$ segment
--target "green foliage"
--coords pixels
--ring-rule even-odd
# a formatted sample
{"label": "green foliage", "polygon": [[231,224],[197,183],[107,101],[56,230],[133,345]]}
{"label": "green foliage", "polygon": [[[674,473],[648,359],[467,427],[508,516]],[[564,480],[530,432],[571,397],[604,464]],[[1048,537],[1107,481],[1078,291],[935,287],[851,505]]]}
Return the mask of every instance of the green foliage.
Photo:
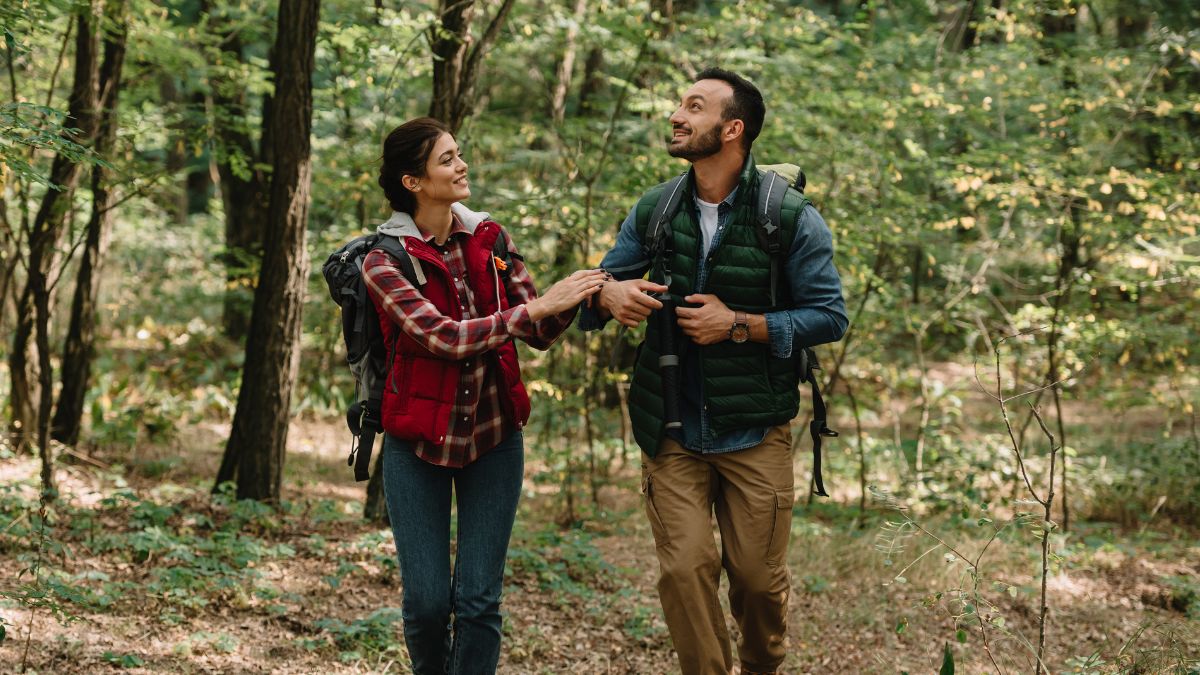
{"label": "green foliage", "polygon": [[1200,516],[1200,445],[1191,439],[1178,438],[1151,443],[1131,442],[1102,448],[1096,454],[1079,462],[1082,489],[1087,491],[1088,519],[1111,521],[1131,526],[1148,524],[1158,518],[1167,518],[1181,524],[1195,523]]}
{"label": "green foliage", "polygon": [[128,668],[138,668],[145,665],[145,660],[136,654],[132,653],[126,653],[118,654],[111,651],[105,651],[102,655],[102,659],[108,663],[119,668],[127,669]]}
{"label": "green foliage", "polygon": [[384,607],[374,611],[366,617],[347,622],[334,618],[319,619],[315,625],[324,635],[317,639],[307,639],[302,642],[305,648],[314,649],[326,646],[333,646],[340,650],[339,658],[345,662],[361,659],[365,655],[374,655],[399,652],[402,647],[396,635],[403,617],[400,608]]}
{"label": "green foliage", "polygon": [[945,643],[944,648],[943,660],[939,671],[939,675],[954,675],[955,669],[954,656],[949,643]]}
{"label": "green foliage", "polygon": [[532,577],[541,590],[553,593],[558,602],[565,603],[591,598],[597,587],[609,586],[615,582],[617,570],[605,560],[592,541],[593,535],[585,531],[576,529],[561,531],[548,529],[535,532],[524,531],[519,522],[507,555],[506,578]]}

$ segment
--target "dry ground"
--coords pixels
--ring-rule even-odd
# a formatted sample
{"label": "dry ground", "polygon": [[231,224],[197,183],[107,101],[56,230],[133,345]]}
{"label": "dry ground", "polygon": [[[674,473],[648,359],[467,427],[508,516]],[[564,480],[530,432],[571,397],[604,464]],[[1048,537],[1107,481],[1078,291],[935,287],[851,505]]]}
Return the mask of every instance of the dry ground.
{"label": "dry ground", "polygon": [[[65,624],[0,598],[0,613],[10,624],[7,640],[0,642],[0,669],[16,671],[32,627],[28,662],[40,673],[112,672],[116,656],[135,654],[139,661],[129,672],[182,673],[326,673],[407,672],[398,625],[389,646],[374,651],[312,646],[328,632],[319,621],[335,617],[348,624],[384,607],[399,607],[401,592],[395,571],[384,562],[394,553],[387,533],[351,518],[324,520],[298,516],[282,519],[280,528],[256,533],[268,542],[289,544],[296,555],[269,559],[259,567],[260,580],[282,592],[286,611],[268,609],[269,602],[244,591],[221,594],[206,607],[164,615],[162,600],[135,594],[103,611],[75,610],[79,620]],[[588,512],[582,531],[561,531],[553,522],[561,509],[553,487],[533,480],[542,467],[530,463],[514,547],[522,561],[512,563],[504,603],[507,619],[501,673],[675,673],[670,643],[657,604],[653,545],[640,511],[635,478],[629,469],[601,492],[601,506]],[[949,606],[931,595],[963,585],[963,565],[946,562],[937,550],[906,573],[907,583],[889,583],[897,573],[874,548],[880,518],[872,517],[861,530],[842,508],[797,509],[789,564],[795,588],[791,598],[788,673],[931,673],[939,669],[945,644],[950,644],[961,672],[991,672],[978,632],[968,630],[965,643],[957,643]],[[1054,672],[1077,672],[1066,659],[1091,655],[1139,657],[1146,673],[1163,668],[1157,656],[1200,659],[1200,624],[1185,618],[1164,578],[1200,579],[1200,550],[1193,533],[1105,533],[1107,525],[1079,523],[1064,565],[1050,580],[1049,652]],[[205,512],[205,484],[215,472],[226,428],[209,425],[183,430],[166,446],[144,448],[125,462],[135,468],[128,483],[139,495]],[[1016,594],[987,591],[1013,638],[991,629],[989,646],[1006,673],[1031,672],[1028,651],[1019,640],[1036,641],[1035,547],[1027,537],[1023,544],[996,543],[989,552],[985,577],[1018,586]],[[356,510],[361,488],[348,480],[341,428],[328,423],[297,421],[291,438],[286,498],[295,503],[330,499],[346,513]],[[89,570],[144,584],[151,561],[136,564],[117,552],[92,557],[67,548],[55,563],[74,574]],[[112,491],[113,473],[80,462],[59,471],[66,498],[82,506]],[[31,458],[0,460],[0,482],[33,481],[37,466]],[[3,549],[4,587],[12,589],[24,550]],[[138,474],[135,467],[170,459],[169,469],[151,479]],[[956,529],[948,543],[974,551],[979,545]],[[926,549],[914,541],[901,566]],[[348,557],[357,567],[331,583]],[[1084,546],[1085,535],[1108,542]],[[808,469],[798,456],[798,472]]]}

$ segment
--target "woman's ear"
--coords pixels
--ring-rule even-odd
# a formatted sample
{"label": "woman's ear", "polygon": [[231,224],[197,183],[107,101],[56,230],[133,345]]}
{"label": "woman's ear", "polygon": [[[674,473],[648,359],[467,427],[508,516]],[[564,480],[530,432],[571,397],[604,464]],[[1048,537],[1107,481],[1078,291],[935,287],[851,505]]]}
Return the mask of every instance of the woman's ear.
{"label": "woman's ear", "polygon": [[419,191],[419,179],[411,175],[404,175],[401,179],[403,186],[411,192],[415,192]]}

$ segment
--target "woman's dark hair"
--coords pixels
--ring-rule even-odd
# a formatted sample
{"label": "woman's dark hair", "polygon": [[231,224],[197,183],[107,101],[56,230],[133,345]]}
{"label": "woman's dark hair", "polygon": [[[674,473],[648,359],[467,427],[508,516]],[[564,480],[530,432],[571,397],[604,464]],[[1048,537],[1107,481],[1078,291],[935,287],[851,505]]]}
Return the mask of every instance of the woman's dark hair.
{"label": "woman's dark hair", "polygon": [[428,158],[437,140],[441,135],[451,133],[447,126],[434,118],[422,117],[408,121],[391,131],[384,142],[381,170],[378,180],[393,210],[411,214],[415,212],[416,202],[414,194],[402,184],[402,177],[408,175],[423,177]]}
{"label": "woman's dark hair", "polygon": [[762,129],[765,116],[765,105],[761,93],[752,83],[735,73],[719,68],[713,67],[705,70],[697,75],[694,80],[714,79],[726,82],[733,89],[733,95],[723,109],[722,121],[726,122],[735,119],[742,119],[744,126],[743,145],[748,152]]}

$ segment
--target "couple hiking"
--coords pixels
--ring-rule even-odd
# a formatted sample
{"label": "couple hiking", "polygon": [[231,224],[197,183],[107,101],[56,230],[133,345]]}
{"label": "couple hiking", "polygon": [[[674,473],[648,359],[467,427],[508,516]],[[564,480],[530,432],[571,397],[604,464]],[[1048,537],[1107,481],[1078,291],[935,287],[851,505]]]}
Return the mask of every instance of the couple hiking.
{"label": "couple hiking", "polygon": [[[754,85],[734,73],[714,68],[699,73],[671,117],[667,152],[692,164],[686,175],[649,190],[632,208],[600,269],[576,271],[539,295],[510,235],[486,214],[463,207],[471,192],[460,148],[445,126],[427,117],[409,121],[387,136],[379,181],[394,213],[378,230],[400,244],[373,249],[363,260],[363,281],[379,316],[389,361],[382,403],[384,487],[403,583],[403,631],[415,673],[490,673],[496,671],[501,641],[500,599],[507,549],[523,480],[523,427],[531,411],[512,339],[547,350],[578,314],[582,330],[601,329],[610,319],[630,328],[649,319],[645,341],[638,353],[628,402],[635,436],[642,451],[642,492],[660,566],[659,594],[680,669],[685,674],[774,673],[785,659],[790,584],[786,560],[794,493],[791,420],[797,414],[809,347],[841,339],[847,320],[828,227],[803,194],[773,173],[757,169],[750,149],[766,117],[763,98]],[[717,591],[722,568],[729,578],[729,604],[737,630],[737,661]],[[457,504],[456,552],[451,566],[451,497]],[[715,512],[720,548],[711,527]]]}

